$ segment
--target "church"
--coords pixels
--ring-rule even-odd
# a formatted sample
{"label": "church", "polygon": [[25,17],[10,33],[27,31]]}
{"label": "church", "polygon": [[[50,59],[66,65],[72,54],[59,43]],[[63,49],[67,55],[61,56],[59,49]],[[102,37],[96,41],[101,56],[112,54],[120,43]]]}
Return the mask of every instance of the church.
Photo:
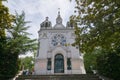
{"label": "church", "polygon": [[34,67],[35,75],[46,75],[63,74],[86,74],[86,72],[84,66],[83,57],[77,46],[73,46],[70,44],[74,43],[75,39],[74,28],[74,26],[69,23],[71,22],[67,22],[67,24],[65,27],[62,23],[62,19],[59,11],[56,19],[56,23],[53,27],[52,24],[49,20],[47,16],[45,20],[40,25],[40,30],[38,32],[39,36],[38,41],[38,51],[35,60],[35,65]]}

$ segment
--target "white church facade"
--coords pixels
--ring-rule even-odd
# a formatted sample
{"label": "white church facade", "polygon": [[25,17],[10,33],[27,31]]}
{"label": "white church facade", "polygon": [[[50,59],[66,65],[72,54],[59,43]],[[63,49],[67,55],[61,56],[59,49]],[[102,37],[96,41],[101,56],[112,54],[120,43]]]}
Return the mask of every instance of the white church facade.
{"label": "white church facade", "polygon": [[35,72],[35,75],[41,75],[58,74],[83,74],[87,73],[85,71],[83,60],[83,57],[79,51],[78,47],[75,47],[70,44],[74,43],[75,37],[74,31],[74,27],[73,26],[69,24],[69,21],[65,27],[62,23],[62,19],[60,15],[60,12],[58,12],[58,15],[56,19],[56,23],[53,27],[50,21],[48,20],[48,16],[45,21],[41,23],[40,27],[41,27],[39,31],[38,32],[39,36],[38,43],[39,43],[37,56],[36,56],[35,60],[35,64],[34,68]]}

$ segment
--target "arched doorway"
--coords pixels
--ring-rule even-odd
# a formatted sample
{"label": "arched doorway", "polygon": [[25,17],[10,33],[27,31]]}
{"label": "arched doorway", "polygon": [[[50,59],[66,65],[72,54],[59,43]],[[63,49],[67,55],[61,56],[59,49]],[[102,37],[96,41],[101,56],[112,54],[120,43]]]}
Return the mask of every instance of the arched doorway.
{"label": "arched doorway", "polygon": [[54,65],[54,73],[64,73],[64,59],[63,55],[59,54],[57,54],[56,56],[55,54]]}

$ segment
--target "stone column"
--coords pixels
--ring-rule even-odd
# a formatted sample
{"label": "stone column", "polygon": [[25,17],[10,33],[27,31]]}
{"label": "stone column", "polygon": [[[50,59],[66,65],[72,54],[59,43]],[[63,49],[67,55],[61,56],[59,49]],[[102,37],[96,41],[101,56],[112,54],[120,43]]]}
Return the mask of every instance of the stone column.
{"label": "stone column", "polygon": [[67,74],[67,56],[65,56],[64,59],[64,73]]}
{"label": "stone column", "polygon": [[51,73],[54,74],[54,56],[52,56],[51,59],[52,63],[51,68]]}

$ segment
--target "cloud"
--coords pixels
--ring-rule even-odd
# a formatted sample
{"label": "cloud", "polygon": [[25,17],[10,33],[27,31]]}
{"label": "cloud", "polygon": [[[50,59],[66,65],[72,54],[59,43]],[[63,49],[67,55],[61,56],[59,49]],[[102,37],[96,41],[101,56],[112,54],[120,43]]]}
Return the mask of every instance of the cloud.
{"label": "cloud", "polygon": [[[69,19],[69,15],[70,17],[74,12],[74,7],[75,3],[74,1],[70,2],[68,1],[70,0],[8,0],[8,2],[4,2],[4,4],[8,7],[11,14],[15,14],[15,9],[19,14],[23,11],[24,11],[26,15],[26,19],[27,21],[31,21],[33,23],[27,24],[32,27],[27,31],[32,34],[34,34],[29,37],[34,38],[38,38],[38,31],[40,28],[40,23],[45,20],[45,17],[48,16],[50,21],[52,22],[52,26],[54,26],[56,21],[55,21],[57,16],[58,10],[59,7],[60,9],[61,16],[63,19],[63,24],[66,25],[66,23]],[[27,56],[30,55],[31,52],[30,51],[27,55]],[[22,54],[21,56],[23,57]]]}
{"label": "cloud", "polygon": [[60,8],[61,15],[63,19],[63,24],[66,25],[66,23],[68,20],[70,15],[72,15],[74,10],[74,4],[76,3],[72,2],[69,2],[69,0],[8,0],[8,2],[3,4],[5,4],[5,5],[9,7],[10,13],[13,14],[15,13],[15,9],[18,13],[22,13],[20,12],[24,11],[26,15],[26,19],[27,21],[31,21],[33,22],[27,25],[29,25],[32,27],[27,31],[33,34],[33,35],[29,37],[34,38],[38,38],[38,33],[37,33],[40,28],[40,26],[39,26],[42,21],[44,21],[46,16],[48,16],[50,21],[51,21],[53,25],[51,26],[54,26],[58,11],[58,8]]}

